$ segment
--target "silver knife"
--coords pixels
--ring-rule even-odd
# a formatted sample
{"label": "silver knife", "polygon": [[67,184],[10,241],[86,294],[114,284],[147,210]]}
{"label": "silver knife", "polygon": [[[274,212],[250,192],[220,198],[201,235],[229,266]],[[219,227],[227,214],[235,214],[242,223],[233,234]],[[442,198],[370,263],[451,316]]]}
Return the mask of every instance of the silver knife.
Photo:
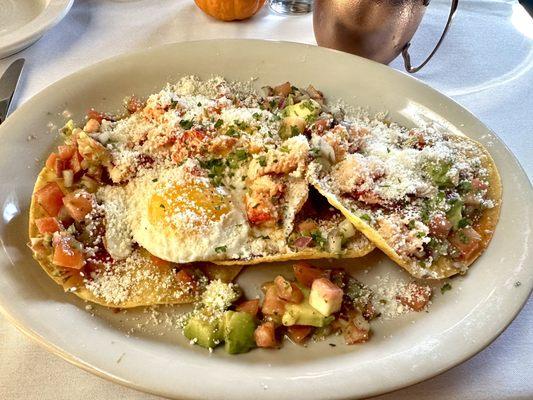
{"label": "silver knife", "polygon": [[25,59],[18,59],[11,64],[6,70],[3,74],[0,79],[0,125],[6,119],[9,112],[9,108],[19,80],[25,61]]}

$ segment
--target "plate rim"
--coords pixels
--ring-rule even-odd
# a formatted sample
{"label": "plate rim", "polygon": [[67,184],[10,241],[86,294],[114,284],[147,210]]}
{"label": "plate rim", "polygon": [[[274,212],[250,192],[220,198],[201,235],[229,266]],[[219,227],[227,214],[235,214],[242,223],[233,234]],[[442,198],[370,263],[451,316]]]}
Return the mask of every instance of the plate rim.
{"label": "plate rim", "polygon": [[[354,57],[360,62],[368,64],[379,70],[395,75],[400,79],[412,79],[427,92],[444,98],[469,118],[476,122],[483,129],[490,132],[507,154],[511,156],[509,160],[526,179],[529,183],[524,190],[533,200],[533,185],[527,173],[516,157],[502,139],[491,129],[480,120],[467,108],[448,96],[415,77],[406,73],[364,58],[339,51],[299,42],[257,39],[210,39],[208,40],[180,41],[119,54],[105,59],[84,67],[49,84],[23,103],[0,127],[0,135],[5,125],[9,125],[12,116],[20,114],[29,108],[49,91],[60,85],[65,79],[73,79],[82,76],[92,69],[97,69],[102,65],[116,63],[121,60],[184,44],[220,43],[222,45],[227,42],[254,42],[259,43],[268,42],[274,45],[288,46],[295,46],[314,49],[311,51],[321,51],[335,53],[347,58]],[[0,313],[21,332],[55,355],[80,368],[95,375],[113,382],[144,392],[164,397],[170,394],[121,378],[80,359],[73,354],[48,341],[32,329],[25,326],[0,303]],[[481,347],[472,346],[471,350],[463,353],[450,362],[442,369],[434,373],[424,374],[406,379],[401,383],[382,389],[366,392],[367,396],[375,396],[400,390],[435,377],[468,360],[485,349],[501,335],[514,320],[524,307],[533,292],[533,281],[527,289],[521,302],[517,303],[505,322]],[[187,395],[181,398],[197,398]]]}
{"label": "plate rim", "polygon": [[68,13],[74,4],[74,0],[50,0],[36,17],[13,31],[1,36],[0,37],[6,43],[0,46],[0,60],[6,58],[23,50],[36,42],[48,31],[60,22]]}

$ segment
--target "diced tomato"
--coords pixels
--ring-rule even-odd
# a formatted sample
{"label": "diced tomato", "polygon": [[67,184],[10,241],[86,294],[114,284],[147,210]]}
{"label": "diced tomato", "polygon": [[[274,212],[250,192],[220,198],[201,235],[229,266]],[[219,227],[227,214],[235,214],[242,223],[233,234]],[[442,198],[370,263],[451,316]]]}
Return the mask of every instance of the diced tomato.
{"label": "diced tomato", "polygon": [[440,214],[436,214],[431,218],[429,225],[430,234],[435,237],[445,239],[448,235],[453,225],[444,215]]}
{"label": "diced tomato", "polygon": [[62,145],[58,146],[58,157],[65,161],[69,160],[75,153],[76,151],[76,146],[70,145]]}
{"label": "diced tomato", "polygon": [[274,219],[272,215],[264,210],[263,211],[260,206],[255,209],[250,207],[247,211],[248,219],[252,224],[256,225],[260,225],[270,221]]}
{"label": "diced tomato", "polygon": [[429,286],[417,284],[416,282],[410,282],[400,294],[395,297],[400,303],[414,311],[420,311],[424,309],[428,303],[432,295],[432,290]]}
{"label": "diced tomato", "polygon": [[113,117],[105,113],[99,112],[93,109],[90,109],[86,114],[88,120],[93,119],[97,120],[101,125],[103,119],[104,120],[114,121]]}
{"label": "diced tomato", "polygon": [[477,178],[473,178],[471,182],[473,191],[477,191],[484,190],[488,188],[488,185],[484,182]]}
{"label": "diced tomato", "polygon": [[185,269],[180,269],[176,274],[176,278],[178,282],[183,283],[193,283],[194,281],[194,277]]}
{"label": "diced tomato", "polygon": [[154,265],[159,266],[157,267],[165,268],[170,266],[170,262],[166,260],[164,260],[152,254],[150,254],[150,259]]}
{"label": "diced tomato", "polygon": [[255,299],[251,300],[243,301],[236,305],[236,311],[241,312],[246,312],[253,316],[257,315],[259,311],[259,299]]}
{"label": "diced tomato", "polygon": [[51,153],[47,159],[45,164],[48,169],[55,170],[56,162],[56,160],[58,156],[56,153]]}
{"label": "diced tomato", "polygon": [[328,277],[329,275],[328,271],[318,268],[312,266],[308,263],[304,261],[298,261],[293,267],[295,276],[299,283],[307,287],[311,287],[314,280],[323,277]]}
{"label": "diced tomato", "polygon": [[286,301],[279,298],[277,288],[275,285],[271,284],[266,287],[264,299],[262,307],[262,313],[265,315],[272,316],[281,317],[285,311]]}
{"label": "diced tomato", "polygon": [[48,214],[48,215],[53,217],[57,216],[63,204],[62,200],[64,195],[57,183],[51,182],[39,189],[35,193],[35,197],[38,203]]}
{"label": "diced tomato", "polygon": [[273,348],[277,346],[276,338],[275,333],[275,325],[271,320],[262,324],[255,329],[254,336],[255,340],[258,347],[267,348]]}
{"label": "diced tomato", "polygon": [[61,158],[57,157],[55,160],[55,165],[54,169],[57,177],[62,177],[62,174],[63,170],[67,169],[67,165],[66,161],[62,160]]}
{"label": "diced tomato", "polygon": [[468,260],[480,248],[482,237],[473,228],[469,227],[458,230],[450,239],[451,244],[459,250],[461,254],[460,258],[464,260]]}
{"label": "diced tomato", "polygon": [[290,339],[297,344],[301,344],[308,340],[313,330],[313,327],[309,326],[298,325],[294,325],[287,328],[287,334]]}
{"label": "diced tomato", "polygon": [[57,219],[53,217],[42,217],[44,218],[39,218],[35,220],[35,225],[36,223],[37,228],[41,234],[49,233],[53,233],[60,230],[60,225]]}
{"label": "diced tomato", "polygon": [[61,236],[54,239],[53,244],[54,250],[52,262],[58,266],[79,270],[83,267],[85,262],[81,246],[75,239],[69,236]]}
{"label": "diced tomato", "polygon": [[278,294],[278,297],[289,302],[298,304],[302,302],[304,296],[301,290],[293,283],[287,280],[283,276],[279,275],[274,279]]}
{"label": "diced tomato", "polygon": [[93,195],[87,192],[68,193],[63,199],[63,203],[68,212],[73,219],[78,222],[82,221],[88,213],[90,213],[92,209],[92,203]]}
{"label": "diced tomato", "polygon": [[318,229],[318,225],[314,220],[310,219],[306,219],[298,224],[297,228],[299,232],[306,233],[312,232]]}

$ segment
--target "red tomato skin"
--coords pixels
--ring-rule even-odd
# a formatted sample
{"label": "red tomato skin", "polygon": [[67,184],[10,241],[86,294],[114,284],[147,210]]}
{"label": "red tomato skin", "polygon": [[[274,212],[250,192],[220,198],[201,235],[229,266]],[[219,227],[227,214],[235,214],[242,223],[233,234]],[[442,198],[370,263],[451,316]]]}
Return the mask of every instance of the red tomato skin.
{"label": "red tomato skin", "polygon": [[236,311],[241,312],[246,312],[253,316],[257,315],[259,311],[259,299],[252,299],[254,300],[243,301],[236,305]]}
{"label": "red tomato skin", "polygon": [[262,324],[255,329],[254,336],[255,340],[258,347],[267,348],[273,348],[277,347],[277,343],[275,333],[275,325],[271,320]]}
{"label": "red tomato skin", "polygon": [[79,222],[83,220],[87,214],[91,212],[92,208],[92,196],[83,194],[82,195],[78,195],[74,193],[68,193],[63,199],[63,203],[67,210],[69,214],[75,221]]}
{"label": "red tomato skin", "polygon": [[52,261],[55,265],[66,268],[72,269],[79,270],[83,267],[85,263],[84,259],[83,252],[76,248],[74,244],[74,238],[67,236],[66,237],[62,237],[55,241],[54,246],[53,260]]}
{"label": "red tomato skin", "polygon": [[298,344],[305,343],[309,339],[310,335],[313,330],[313,327],[309,326],[298,325],[294,325],[287,328],[287,335],[290,339],[292,341]]}
{"label": "red tomato skin", "polygon": [[304,286],[310,288],[314,280],[320,278],[329,276],[328,271],[315,267],[304,261],[300,261],[293,265],[293,267],[295,276],[298,282]]}
{"label": "red tomato skin", "polygon": [[35,192],[35,197],[39,205],[46,211],[48,215],[52,217],[56,217],[63,205],[63,199],[64,195],[61,189],[56,182],[50,182]]}
{"label": "red tomato skin", "polygon": [[35,220],[35,225],[36,223],[37,228],[41,234],[49,233],[53,233],[58,231],[62,228],[61,227],[58,221],[55,217],[44,217]]}

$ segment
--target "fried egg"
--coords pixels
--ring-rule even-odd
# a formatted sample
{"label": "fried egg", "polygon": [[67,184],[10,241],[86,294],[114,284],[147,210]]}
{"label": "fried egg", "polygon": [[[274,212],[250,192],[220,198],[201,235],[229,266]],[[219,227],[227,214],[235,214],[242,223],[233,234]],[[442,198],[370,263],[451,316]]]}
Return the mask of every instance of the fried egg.
{"label": "fried egg", "polygon": [[[156,171],[147,170],[143,176],[134,179],[123,188],[126,206],[122,218],[106,218],[106,231],[117,232],[117,228],[108,224],[126,223],[131,240],[161,259],[179,263],[220,259],[237,256],[246,242],[250,230],[239,196],[222,187],[215,187],[208,178],[195,176],[189,165],[178,167]],[[124,248],[112,243],[117,235],[106,237],[107,249]],[[119,239],[124,242],[124,235]]]}

